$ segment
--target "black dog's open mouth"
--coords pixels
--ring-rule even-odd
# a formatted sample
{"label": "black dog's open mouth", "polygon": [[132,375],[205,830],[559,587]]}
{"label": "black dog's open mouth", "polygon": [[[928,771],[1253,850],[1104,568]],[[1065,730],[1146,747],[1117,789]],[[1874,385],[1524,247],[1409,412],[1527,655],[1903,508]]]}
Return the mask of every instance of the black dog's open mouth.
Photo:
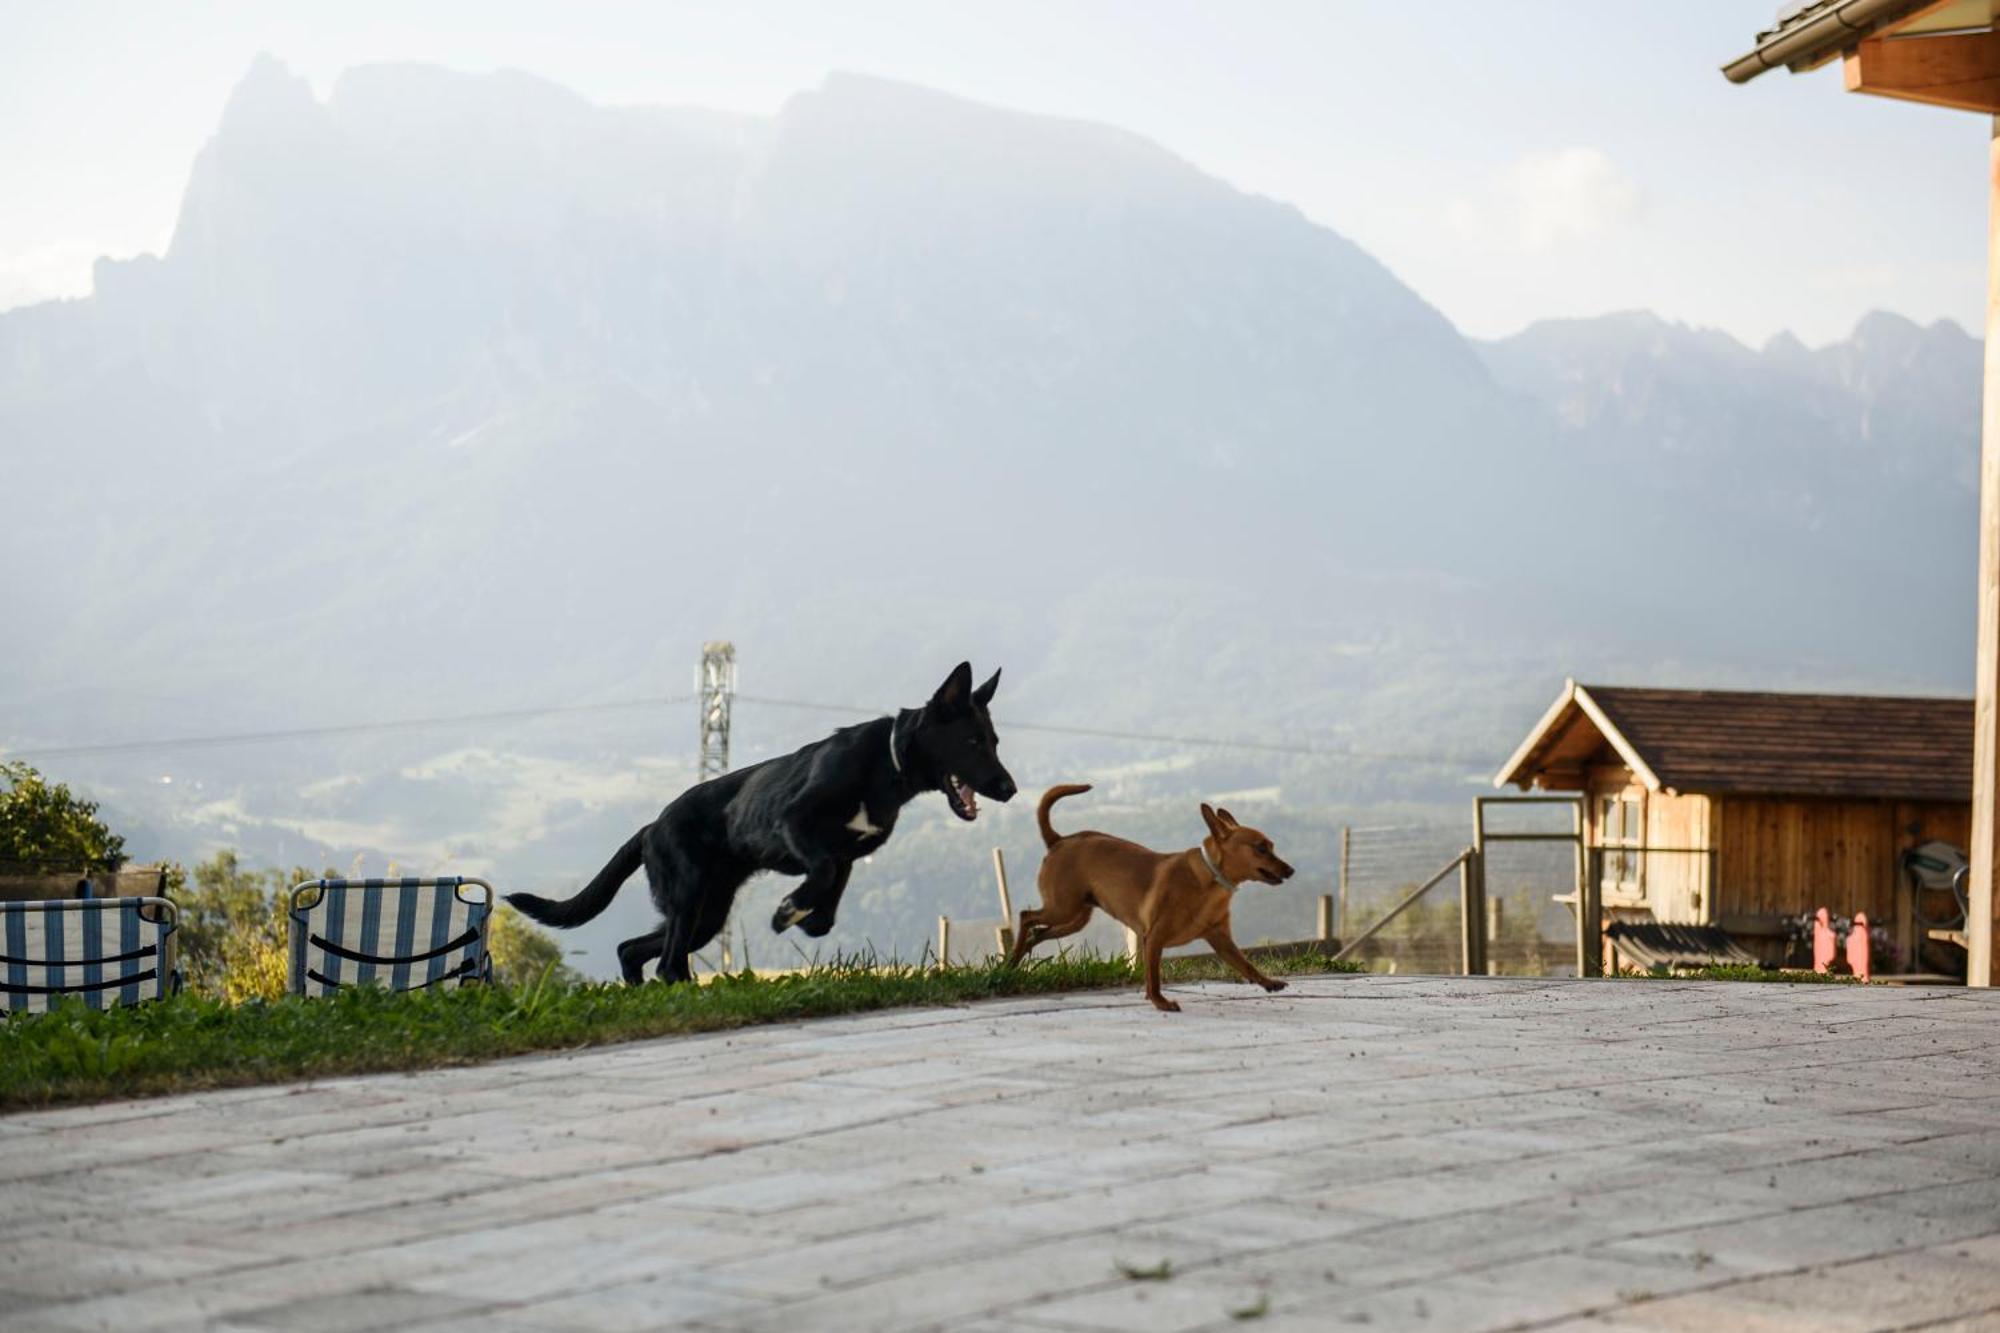
{"label": "black dog's open mouth", "polygon": [[972,788],[956,775],[949,775],[940,788],[946,796],[953,813],[962,820],[969,822],[974,821],[978,814],[978,799]]}

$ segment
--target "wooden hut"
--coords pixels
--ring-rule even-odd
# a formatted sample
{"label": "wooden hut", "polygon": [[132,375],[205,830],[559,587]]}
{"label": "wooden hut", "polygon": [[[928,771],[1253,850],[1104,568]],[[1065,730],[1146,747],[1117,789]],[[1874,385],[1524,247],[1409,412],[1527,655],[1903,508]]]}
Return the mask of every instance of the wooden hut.
{"label": "wooden hut", "polygon": [[1498,775],[1495,785],[1584,794],[1588,873],[1606,918],[1721,927],[1766,959],[1783,948],[1786,922],[1823,906],[1842,916],[1862,912],[1892,932],[1905,961],[1924,955],[1902,857],[1919,844],[1938,840],[1963,849],[1971,833],[1973,703],[1965,699],[1692,690],[1581,685],[1571,681]]}

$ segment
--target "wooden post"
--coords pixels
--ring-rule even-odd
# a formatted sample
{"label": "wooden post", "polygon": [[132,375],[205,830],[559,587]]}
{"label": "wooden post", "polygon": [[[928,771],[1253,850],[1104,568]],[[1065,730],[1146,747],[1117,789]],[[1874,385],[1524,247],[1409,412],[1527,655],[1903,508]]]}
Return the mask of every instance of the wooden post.
{"label": "wooden post", "polygon": [[1341,939],[1348,937],[1348,853],[1354,844],[1354,830],[1346,825],[1340,825],[1340,903],[1334,907],[1334,934]]}
{"label": "wooden post", "polygon": [[1603,910],[1601,898],[1602,880],[1602,853],[1600,849],[1593,861],[1587,857],[1588,868],[1582,893],[1584,911],[1581,916],[1581,926],[1585,952],[1583,975],[1594,977],[1604,975],[1604,953]]}
{"label": "wooden post", "polygon": [[1317,902],[1316,938],[1322,942],[1327,942],[1335,938],[1333,930],[1333,898],[1329,895],[1320,895]]}
{"label": "wooden post", "polygon": [[1604,967],[1600,885],[1601,849],[1591,847],[1589,838],[1590,816],[1587,793],[1578,798],[1572,809],[1572,835],[1575,840],[1575,865],[1576,885],[1573,901],[1575,916],[1575,961],[1578,977],[1602,976]]}
{"label": "wooden post", "polygon": [[1918,972],[1924,970],[1920,962],[1922,947],[1915,919],[1915,892],[1910,874],[1899,869],[1897,876],[1895,940],[1906,972]]}
{"label": "wooden post", "polygon": [[938,964],[941,968],[950,966],[950,919],[942,914],[938,919]]}
{"label": "wooden post", "polygon": [[1473,853],[1460,862],[1461,916],[1462,938],[1461,942],[1462,974],[1469,976],[1475,975],[1477,929],[1484,924],[1475,913],[1474,903],[1477,853]]}
{"label": "wooden post", "polygon": [[1590,975],[1586,968],[1586,942],[1583,921],[1586,904],[1585,882],[1589,874],[1587,843],[1587,803],[1590,798],[1587,791],[1580,796],[1576,810],[1572,817],[1573,833],[1576,839],[1574,907],[1576,966],[1578,978]]}
{"label": "wooden post", "polygon": [[1487,898],[1485,902],[1485,934],[1487,945],[1485,969],[1487,975],[1497,975],[1497,969],[1493,957],[1492,946],[1497,943],[1500,937],[1503,918],[1503,902],[1495,898]]}
{"label": "wooden post", "polygon": [[1472,853],[1466,864],[1466,874],[1462,881],[1462,908],[1463,962],[1466,975],[1487,975],[1484,812],[1487,797],[1474,797],[1474,835]]}
{"label": "wooden post", "polygon": [[2000,801],[2000,117],[1994,118],[1989,146],[1989,256],[1981,447],[1978,591],[1972,827],[1967,911],[1968,985],[1982,987],[1993,985],[1994,881],[1996,854],[2000,854],[2000,821],[1996,821],[1996,801]]}
{"label": "wooden post", "polygon": [[1004,957],[1011,951],[1014,929],[1014,917],[1002,848],[995,846],[991,852],[1000,906],[1001,923],[998,932],[1000,954]]}

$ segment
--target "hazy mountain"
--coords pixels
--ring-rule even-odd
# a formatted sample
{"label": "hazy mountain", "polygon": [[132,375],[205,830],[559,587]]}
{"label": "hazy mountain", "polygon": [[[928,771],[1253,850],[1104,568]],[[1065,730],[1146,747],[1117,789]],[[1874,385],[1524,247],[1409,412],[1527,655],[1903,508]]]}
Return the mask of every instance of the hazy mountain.
{"label": "hazy mountain", "polygon": [[[1364,253],[1285,206],[1240,195],[1146,143],[1111,130],[986,109],[912,88],[837,76],[768,123],[591,105],[529,77],[378,67],[344,75],[325,104],[268,59],[252,69],[196,165],[172,245],[162,259],[101,266],[99,295],[0,318],[0,411],[22,487],[46,499],[10,537],[27,551],[74,548],[86,523],[92,555],[20,606],[34,651],[8,665],[25,691],[123,669],[99,652],[104,625],[187,686],[289,704],[299,674],[358,703],[387,681],[423,691],[387,662],[301,663],[291,626],[328,643],[427,637],[503,643],[515,666],[491,693],[589,688],[633,673],[664,640],[676,669],[704,628],[777,609],[803,640],[907,632],[906,599],[946,589],[979,624],[1113,575],[1243,580],[1263,608],[1342,588],[1339,578],[1458,572],[1479,547],[1484,508],[1517,492],[1530,436],[1453,329]],[[881,659],[865,644],[848,678],[868,679]],[[1055,638],[1037,608],[1029,652]],[[1012,626],[974,647],[1013,647]]]}
{"label": "hazy mountain", "polygon": [[1722,633],[1716,646],[1766,637],[1780,625],[1804,659],[1828,650],[1875,671],[1892,671],[1897,658],[1941,682],[1960,683],[1970,648],[1982,346],[1949,321],[1924,329],[1898,316],[1876,313],[1862,319],[1849,341],[1812,351],[1787,334],[1755,352],[1723,334],[1670,324],[1650,314],[1632,313],[1591,320],[1546,322],[1481,349],[1497,381],[1545,405],[1595,491],[1591,510],[1631,557],[1634,580],[1679,582]]}
{"label": "hazy mountain", "polygon": [[[1282,203],[1244,195],[1133,135],[840,75],[768,118],[593,104],[535,78],[396,66],[350,70],[324,100],[268,58],[251,68],[197,162],[166,254],[99,266],[94,296],[0,314],[0,459],[7,491],[0,744],[19,748],[678,693],[703,638],[735,637],[754,693],[869,705],[912,702],[960,656],[1007,667],[1003,720],[1316,743],[1354,758],[1043,737],[1015,751],[1027,788],[1089,769],[1141,804],[1233,787],[1282,792],[1292,808],[1454,800],[1466,775],[1498,759],[1565,675],[1952,688],[1968,677],[1979,346],[1956,329],[1871,315],[1848,343],[1813,351],[1785,338],[1760,351],[1641,315],[1549,324],[1476,346],[1364,251]],[[169,849],[223,838],[304,855],[453,856],[559,878],[592,867],[622,826],[673,793],[692,728],[655,717],[172,756],[202,795],[140,787],[168,758],[71,760]],[[744,754],[790,748],[839,718],[745,707]]]}
{"label": "hazy mountain", "polygon": [[1821,507],[1846,489],[1902,478],[1941,497],[1977,496],[1977,404],[1982,368],[1982,346],[1949,320],[1923,328],[1899,316],[1878,312],[1863,318],[1848,341],[1815,350],[1782,333],[1757,353],[1719,332],[1676,326],[1642,311],[1588,320],[1548,321],[1480,349],[1498,382],[1550,406],[1561,428],[1590,448],[1641,468],[1652,482],[1705,492],[1705,498],[1769,504],[1819,521]]}

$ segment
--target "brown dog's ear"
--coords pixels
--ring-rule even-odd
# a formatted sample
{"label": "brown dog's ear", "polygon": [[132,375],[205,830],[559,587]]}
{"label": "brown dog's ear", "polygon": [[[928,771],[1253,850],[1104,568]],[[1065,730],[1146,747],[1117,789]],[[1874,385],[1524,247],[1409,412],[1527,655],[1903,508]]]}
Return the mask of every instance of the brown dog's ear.
{"label": "brown dog's ear", "polygon": [[1219,840],[1224,837],[1226,830],[1218,818],[1216,811],[1207,804],[1203,802],[1200,806],[1201,814],[1211,834]]}
{"label": "brown dog's ear", "polygon": [[1216,812],[1217,817],[1226,828],[1232,829],[1240,826],[1238,821],[1231,812],[1225,809],[1218,808]]}

